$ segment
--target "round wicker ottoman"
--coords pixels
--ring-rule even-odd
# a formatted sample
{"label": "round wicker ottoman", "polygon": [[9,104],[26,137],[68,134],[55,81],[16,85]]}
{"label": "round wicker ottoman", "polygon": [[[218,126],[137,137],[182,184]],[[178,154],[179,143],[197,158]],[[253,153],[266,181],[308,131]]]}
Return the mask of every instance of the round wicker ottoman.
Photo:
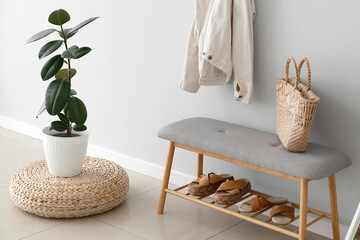
{"label": "round wicker ottoman", "polygon": [[81,173],[75,177],[65,178],[56,177],[49,174],[45,160],[32,163],[22,168],[13,176],[10,186],[10,193],[13,200],[16,205],[23,210],[36,215],[49,218],[67,218],[82,217],[101,213],[109,210],[117,206],[124,200],[129,189],[129,180],[126,171],[119,165],[107,160],[87,156]]}

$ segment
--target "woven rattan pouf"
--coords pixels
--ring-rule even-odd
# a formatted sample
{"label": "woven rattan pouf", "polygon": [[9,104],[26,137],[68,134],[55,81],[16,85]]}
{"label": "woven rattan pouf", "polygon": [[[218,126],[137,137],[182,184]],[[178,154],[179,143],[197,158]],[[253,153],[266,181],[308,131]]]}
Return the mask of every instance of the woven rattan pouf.
{"label": "woven rattan pouf", "polygon": [[129,189],[129,180],[126,171],[120,166],[110,161],[98,158],[87,157],[81,173],[75,177],[63,178],[57,177],[50,175],[45,160],[32,163],[19,170],[13,177],[11,181],[10,188],[11,196],[14,202],[20,209],[39,216],[50,218],[67,218],[82,217],[101,213],[109,210],[117,206],[124,200]]}

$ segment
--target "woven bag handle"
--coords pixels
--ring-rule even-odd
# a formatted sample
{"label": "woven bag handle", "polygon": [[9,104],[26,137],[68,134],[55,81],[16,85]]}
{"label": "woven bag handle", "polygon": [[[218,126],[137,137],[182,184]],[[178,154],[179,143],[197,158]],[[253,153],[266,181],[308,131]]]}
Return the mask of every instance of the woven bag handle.
{"label": "woven bag handle", "polygon": [[307,87],[308,92],[311,88],[311,72],[309,60],[307,58],[303,58],[300,63],[298,67],[298,70],[299,82],[301,81],[300,76],[301,69],[304,63],[305,62],[306,62],[307,68],[308,73],[307,74],[308,78]]}
{"label": "woven bag handle", "polygon": [[298,68],[295,60],[294,57],[291,56],[290,59],[289,57],[286,63],[285,70],[285,77],[286,83],[289,83],[289,68],[290,62],[292,62],[295,68],[296,77],[297,81],[295,83],[294,90],[297,87],[297,83],[300,81]]}

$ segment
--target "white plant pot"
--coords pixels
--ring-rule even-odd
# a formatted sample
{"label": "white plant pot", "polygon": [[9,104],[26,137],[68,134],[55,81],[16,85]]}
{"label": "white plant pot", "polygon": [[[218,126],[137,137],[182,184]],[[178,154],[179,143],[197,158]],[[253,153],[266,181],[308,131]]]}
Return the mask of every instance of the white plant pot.
{"label": "white plant pot", "polygon": [[[43,128],[43,139],[44,151],[47,164],[50,174],[60,177],[70,177],[78,175],[81,171],[86,155],[86,149],[87,151],[89,132],[87,131],[83,131],[79,132],[72,130],[72,135],[76,135],[71,137],[66,137],[66,132],[60,132],[53,130],[50,131],[50,127]],[[65,135],[63,136],[55,136],[57,135]]]}

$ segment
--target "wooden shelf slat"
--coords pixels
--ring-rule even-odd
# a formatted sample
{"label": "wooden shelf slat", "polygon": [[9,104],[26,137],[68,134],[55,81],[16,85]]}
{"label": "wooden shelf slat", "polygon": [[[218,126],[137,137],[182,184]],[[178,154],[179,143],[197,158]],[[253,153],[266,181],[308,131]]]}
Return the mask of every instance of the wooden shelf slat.
{"label": "wooden shelf slat", "polygon": [[250,216],[250,217],[254,218],[263,213],[267,211],[272,207],[270,206],[267,207],[263,209],[264,210],[259,211],[256,213]]}
{"label": "wooden shelf slat", "polygon": [[[263,222],[267,223],[270,222],[272,219],[270,216],[268,219]],[[273,226],[273,225],[272,224],[272,226]]]}
{"label": "wooden shelf slat", "polygon": [[[326,216],[323,215],[321,216],[320,216],[307,224],[306,227],[308,227],[312,225]],[[298,229],[293,232],[297,232],[300,230]]]}
{"label": "wooden shelf slat", "polygon": [[272,220],[270,219],[272,218],[268,219],[268,222],[259,220],[231,210],[227,209],[199,199],[186,195],[170,189],[165,189],[166,192],[171,194],[185,199],[199,204],[219,211],[239,218],[253,223],[273,230],[284,234],[295,238],[299,238],[299,234],[293,232],[286,229],[280,228],[277,226],[267,223]]}
{"label": "wooden shelf slat", "polygon": [[[333,219],[331,217],[331,214],[326,213],[315,209],[309,208],[308,207],[308,212],[316,215],[325,215],[323,216],[329,219]],[[296,203],[291,202],[291,205],[296,208],[299,209],[300,209],[300,205]]]}
{"label": "wooden shelf slat", "polygon": [[201,200],[205,198],[210,196],[211,195],[206,195],[204,196],[198,197],[195,199]]}
{"label": "wooden shelf slat", "polygon": [[174,189],[174,191],[178,191],[187,187],[189,185],[187,184],[185,185],[184,185],[178,188]]}

